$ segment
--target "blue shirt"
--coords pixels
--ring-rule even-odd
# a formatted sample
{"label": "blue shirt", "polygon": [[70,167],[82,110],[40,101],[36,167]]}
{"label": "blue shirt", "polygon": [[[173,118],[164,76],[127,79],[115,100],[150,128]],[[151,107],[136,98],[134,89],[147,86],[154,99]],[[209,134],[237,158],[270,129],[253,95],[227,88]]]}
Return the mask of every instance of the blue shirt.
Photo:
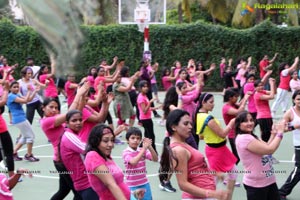
{"label": "blue shirt", "polygon": [[12,124],[15,124],[23,122],[27,120],[26,117],[25,113],[22,107],[22,104],[14,102],[17,97],[22,97],[18,94],[9,93],[7,103],[7,105],[11,113],[12,117]]}

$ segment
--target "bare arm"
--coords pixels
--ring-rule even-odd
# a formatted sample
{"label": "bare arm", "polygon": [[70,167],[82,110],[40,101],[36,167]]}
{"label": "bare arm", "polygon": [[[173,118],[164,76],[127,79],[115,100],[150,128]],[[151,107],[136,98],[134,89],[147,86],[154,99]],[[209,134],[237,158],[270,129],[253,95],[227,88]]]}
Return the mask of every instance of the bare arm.
{"label": "bare arm", "polygon": [[269,61],[269,63],[273,63],[278,55],[278,53],[275,53],[274,57]]}
{"label": "bare arm", "polygon": [[181,147],[176,147],[172,149],[178,160],[178,165],[175,170],[176,170],[176,177],[178,184],[178,185],[182,191],[186,192],[194,196],[202,198],[213,198],[222,199],[222,200],[227,198],[227,192],[218,190],[217,191],[211,190],[207,190],[196,186],[189,182],[187,176],[188,178],[188,173],[189,171],[188,166],[188,162],[191,156],[189,152],[185,149]]}
{"label": "bare arm", "polygon": [[110,173],[106,173],[110,170],[104,165],[101,165],[97,167],[94,172],[94,175],[98,177],[97,178],[101,179],[100,180],[109,190],[115,198],[115,199],[122,200],[127,200],[125,196],[113,177]]}
{"label": "bare arm", "polygon": [[[256,154],[262,155],[266,155],[273,154],[279,146],[280,143],[282,139],[278,134],[282,134],[284,132],[285,126],[285,121],[283,120],[278,124],[276,126],[276,130],[274,131],[272,131],[273,137],[270,137],[269,142],[267,143],[261,140],[258,140],[256,139],[250,142],[247,147],[248,150]],[[275,135],[276,133],[276,137]]]}

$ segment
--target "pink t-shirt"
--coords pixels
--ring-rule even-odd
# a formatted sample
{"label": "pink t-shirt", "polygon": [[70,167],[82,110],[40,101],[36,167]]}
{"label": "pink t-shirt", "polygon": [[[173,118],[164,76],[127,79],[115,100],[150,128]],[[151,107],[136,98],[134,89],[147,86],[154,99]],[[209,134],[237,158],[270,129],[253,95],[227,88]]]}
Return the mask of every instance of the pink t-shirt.
{"label": "pink t-shirt", "polygon": [[245,95],[248,91],[252,92],[252,95],[249,96],[248,103],[248,111],[251,113],[255,113],[257,112],[254,99],[254,94],[255,90],[254,83],[252,82],[248,82],[250,83],[246,83],[244,86],[243,91]]}
{"label": "pink t-shirt", "polygon": [[86,76],[88,77],[86,78],[88,82],[89,82],[91,87],[95,86],[94,85],[95,80],[94,76],[88,75],[90,76]]}
{"label": "pink t-shirt", "polygon": [[54,116],[50,117],[43,117],[40,121],[41,127],[48,139],[51,143],[53,148],[54,153],[53,160],[55,161],[59,161],[58,147],[60,140],[61,136],[64,132],[64,125],[62,125],[55,127],[55,120],[57,116]]}
{"label": "pink t-shirt", "polygon": [[91,130],[97,123],[95,122],[91,122],[87,121],[91,116],[94,109],[89,106],[85,105],[85,106],[82,111],[83,126],[82,127],[81,131],[79,132],[79,136],[81,140],[82,141],[86,143],[88,140],[89,134]]}
{"label": "pink t-shirt", "polygon": [[70,88],[70,85],[73,83],[69,81],[68,80],[65,84],[65,87],[64,88],[67,95],[67,105],[70,106],[74,100],[75,98],[75,94],[76,88]]}
{"label": "pink t-shirt", "polygon": [[5,174],[0,173],[0,199],[3,200],[13,200],[13,195],[9,189],[9,183],[8,179]]}
{"label": "pink t-shirt", "polygon": [[178,74],[181,69],[181,67],[176,67],[174,71],[174,75],[177,76],[177,77],[176,81],[176,83],[179,78],[180,77],[176,75]]}
{"label": "pink t-shirt", "polygon": [[221,63],[220,66],[220,77],[223,78],[224,74],[224,72],[226,65],[225,63]]}
{"label": "pink t-shirt", "polygon": [[146,170],[146,159],[151,160],[152,160],[152,156],[150,151],[148,150],[147,150],[137,164],[133,166],[128,162],[132,159],[138,155],[141,150],[141,147],[136,150],[135,150],[129,147],[127,147],[123,152],[122,156],[126,170],[125,171],[125,180],[126,184],[130,187],[140,186],[145,184],[149,182],[146,176],[147,171]]}
{"label": "pink t-shirt", "polygon": [[168,81],[168,76],[164,76],[163,78],[162,76],[162,83],[165,91],[167,91],[171,86],[172,88],[173,84],[169,79]]}
{"label": "pink t-shirt", "polygon": [[[12,69],[10,66],[4,66],[0,68],[0,71],[3,77],[3,70],[4,70],[8,71]],[[11,83],[15,80],[11,73],[9,73],[6,79],[8,81],[10,82],[8,83]]]}
{"label": "pink t-shirt", "polygon": [[[50,97],[54,98],[58,96],[58,92],[54,81],[53,78],[48,78],[49,83],[47,87],[45,88],[44,92],[44,96],[46,97]],[[45,84],[46,79],[47,81],[47,75],[49,74],[44,74],[39,77],[39,81],[43,84]]]}
{"label": "pink t-shirt", "polygon": [[[222,113],[225,124],[228,125],[231,119],[235,118],[237,116],[233,115],[229,115],[228,112],[230,108],[232,108],[237,109],[237,108],[227,103],[225,103],[222,108]],[[231,129],[228,134],[228,138],[235,138],[235,133],[234,129]]]}
{"label": "pink t-shirt", "polygon": [[98,86],[102,81],[103,85],[105,91],[106,89],[105,77],[101,76],[97,76],[94,82],[94,85],[93,85],[97,95],[98,91]]}
{"label": "pink t-shirt", "polygon": [[144,103],[145,107],[150,104],[149,100],[146,95],[144,95],[141,93],[140,93],[137,98],[138,110],[139,108],[140,116],[140,120],[151,119],[151,111],[150,107],[146,113],[145,113],[142,111],[141,104]]}
{"label": "pink t-shirt", "polygon": [[288,69],[284,69],[286,70],[281,71],[280,76],[280,82],[278,88],[285,89],[283,90],[288,90],[290,89],[289,84],[289,83],[291,79],[291,77],[289,73],[288,74]]}
{"label": "pink t-shirt", "polygon": [[300,79],[294,80],[295,79],[291,79],[289,84],[292,91],[292,95],[293,94],[298,86],[299,89],[300,85]]}
{"label": "pink t-shirt", "polygon": [[[177,146],[180,146],[184,148],[189,151],[191,156],[188,162],[187,178],[191,184],[203,189],[213,190],[217,189],[216,188],[214,177],[211,170],[209,169],[204,157],[200,152],[189,145],[187,144],[177,143],[175,142],[170,144],[170,146],[172,149]],[[182,199],[199,199],[199,197],[196,197],[188,193],[184,192],[182,194]]]}
{"label": "pink t-shirt", "polygon": [[84,190],[90,187],[91,187],[86,173],[83,173],[86,171],[85,168],[82,158],[82,154],[85,152],[85,148],[86,144],[82,142],[78,136],[69,129],[67,129],[65,133],[63,135],[61,141],[60,149],[61,153],[61,158],[66,168],[69,172],[73,182],[75,190],[78,191]]}
{"label": "pink t-shirt", "polygon": [[268,93],[264,90],[263,91],[257,92],[255,92],[254,97],[256,107],[257,111],[257,119],[261,119],[272,118],[271,113],[271,111],[269,105],[269,101],[267,100],[261,100],[260,97]]}
{"label": "pink t-shirt", "polygon": [[236,145],[238,153],[244,169],[243,183],[249,186],[257,188],[265,187],[272,184],[276,182],[276,177],[275,179],[274,171],[271,158],[267,155],[260,155],[253,153],[247,149],[249,143],[257,139],[252,136],[253,135],[247,134],[239,134],[236,138]]}
{"label": "pink t-shirt", "polygon": [[244,85],[246,81],[246,77],[244,76],[246,72],[246,69],[242,68],[240,68],[238,72],[237,78],[238,77],[240,78],[236,80],[240,80],[240,85],[243,86]]}
{"label": "pink t-shirt", "polygon": [[198,96],[200,92],[199,90],[194,90],[189,92],[184,95],[182,95],[182,109],[186,111],[190,114],[190,118],[191,117],[193,116],[197,105],[196,104],[194,101]]}
{"label": "pink t-shirt", "polygon": [[[106,160],[102,157],[96,152],[95,151],[91,151],[86,154],[86,155],[84,163],[86,168],[87,175],[90,183],[95,192],[99,195],[99,199],[108,200],[116,200],[111,192],[101,181],[95,174],[96,173],[110,173],[113,177],[115,181],[120,188],[127,199],[130,199],[130,191],[128,187],[124,182],[124,176],[122,170],[119,166],[117,166],[113,160]],[[108,168],[108,172],[95,171],[98,167],[104,165]]]}
{"label": "pink t-shirt", "polygon": [[3,117],[2,118],[2,114],[0,114],[0,134],[6,132],[8,130],[7,127],[6,123]]}

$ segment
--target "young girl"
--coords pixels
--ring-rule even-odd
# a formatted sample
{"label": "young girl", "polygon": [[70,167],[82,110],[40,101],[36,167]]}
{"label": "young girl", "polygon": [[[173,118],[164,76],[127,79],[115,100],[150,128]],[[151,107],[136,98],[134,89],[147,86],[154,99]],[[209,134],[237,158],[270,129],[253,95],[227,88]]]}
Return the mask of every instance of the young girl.
{"label": "young girl", "polygon": [[[145,189],[144,200],[152,200],[152,195],[150,185],[146,176],[146,159],[156,162],[158,161],[158,157],[156,152],[154,150],[151,145],[152,141],[147,138],[142,139],[142,132],[137,127],[132,127],[128,129],[126,134],[126,138],[128,145],[127,149],[124,150],[122,156],[125,166],[126,170],[125,179],[126,184],[127,184],[132,192],[138,189]],[[131,194],[131,200],[136,200],[136,198]],[[139,147],[142,142],[143,146]]]}
{"label": "young girl", "polygon": [[20,131],[21,133],[21,137],[15,147],[14,152],[14,160],[17,161],[23,160],[18,156],[17,152],[26,142],[27,146],[27,152],[23,159],[27,160],[33,162],[39,161],[39,159],[33,156],[32,151],[35,136],[33,131],[31,125],[27,119],[24,111],[21,105],[30,102],[34,97],[36,93],[39,89],[39,87],[38,87],[33,91],[31,91],[32,87],[30,86],[28,87],[28,91],[29,91],[25,97],[24,97],[17,93],[19,93],[19,83],[15,81],[10,84],[10,93],[8,96],[7,104],[9,109],[10,109],[12,116],[12,121],[13,125],[17,127]]}
{"label": "young girl", "polygon": [[283,133],[285,128],[285,121],[281,121],[280,123],[276,125],[269,140],[266,142],[261,140],[253,133],[254,127],[254,121],[251,115],[246,111],[242,111],[244,112],[239,113],[235,120],[235,131],[237,135],[236,140],[236,144],[239,155],[245,172],[243,178],[243,183],[247,193],[247,199],[250,200],[270,200],[268,199],[276,200],[280,199],[273,167],[272,166],[272,159],[266,154],[271,154],[275,152],[279,145],[283,137]]}
{"label": "young girl", "polygon": [[79,193],[83,200],[99,200],[97,193],[91,188],[86,171],[82,158],[83,153],[85,152],[85,148],[86,144],[81,141],[78,135],[82,127],[82,113],[78,110],[70,110],[66,116],[66,121],[67,127],[61,139],[60,148],[60,155],[63,162],[67,170],[67,171],[71,172],[70,175],[74,184],[75,190]]}
{"label": "young girl", "polygon": [[147,82],[148,81],[143,80],[139,82],[139,88],[140,92],[137,99],[137,103],[140,115],[140,123],[141,121],[143,128],[144,126],[144,137],[148,138],[152,140],[152,145],[153,149],[157,152],[155,144],[155,136],[153,128],[153,122],[151,116],[151,112],[152,110],[156,110],[158,108],[152,107],[151,108],[151,103],[155,101],[155,99],[153,99],[149,100],[146,94],[147,94],[148,90],[149,90],[149,86]]}

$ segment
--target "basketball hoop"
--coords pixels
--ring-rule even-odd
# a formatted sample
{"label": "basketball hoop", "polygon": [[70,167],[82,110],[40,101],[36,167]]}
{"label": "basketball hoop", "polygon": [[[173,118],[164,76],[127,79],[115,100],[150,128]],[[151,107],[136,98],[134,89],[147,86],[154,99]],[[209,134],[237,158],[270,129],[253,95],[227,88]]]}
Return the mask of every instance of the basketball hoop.
{"label": "basketball hoop", "polygon": [[141,20],[137,20],[138,30],[138,31],[143,32],[144,32],[146,25],[145,21],[142,19]]}

